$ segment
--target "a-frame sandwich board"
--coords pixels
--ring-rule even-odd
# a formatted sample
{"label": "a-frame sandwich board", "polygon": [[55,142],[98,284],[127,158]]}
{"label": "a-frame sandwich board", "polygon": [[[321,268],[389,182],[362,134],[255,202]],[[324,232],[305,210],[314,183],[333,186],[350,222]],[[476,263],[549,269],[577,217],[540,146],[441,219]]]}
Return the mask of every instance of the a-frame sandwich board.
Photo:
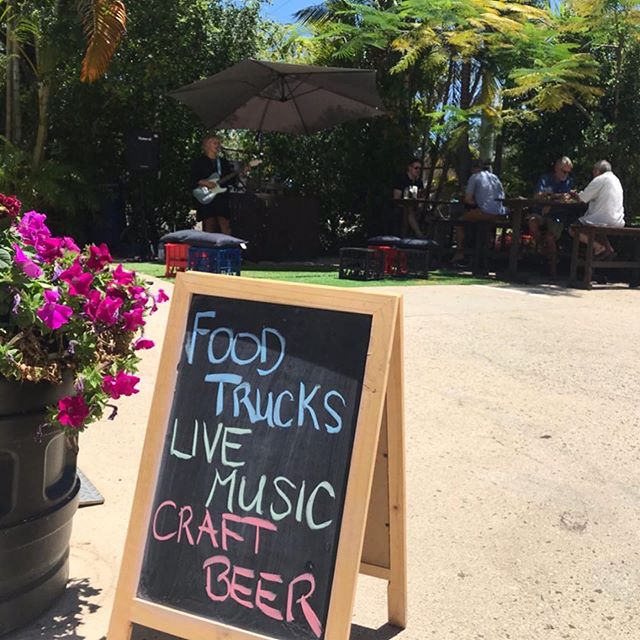
{"label": "a-frame sandwich board", "polygon": [[[331,288],[190,273],[177,275],[114,605],[107,640],[145,639],[145,628],[188,640],[283,638],[322,638],[344,640],[349,637],[358,571],[388,580],[389,622],[406,626],[406,562],[403,435],[402,303],[401,296]],[[235,488],[251,486],[260,501],[242,500]],[[273,501],[258,487],[264,476]]]}

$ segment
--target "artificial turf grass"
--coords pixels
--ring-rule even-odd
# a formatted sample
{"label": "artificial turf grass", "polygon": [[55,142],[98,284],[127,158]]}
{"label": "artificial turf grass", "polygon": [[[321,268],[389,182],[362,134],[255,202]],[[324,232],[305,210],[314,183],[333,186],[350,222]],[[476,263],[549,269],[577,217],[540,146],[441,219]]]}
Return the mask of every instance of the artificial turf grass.
{"label": "artificial turf grass", "polygon": [[[286,281],[308,284],[326,285],[352,288],[357,287],[404,286],[454,284],[464,285],[475,284],[486,284],[490,279],[473,277],[446,270],[437,270],[430,272],[429,279],[411,278],[392,278],[388,277],[381,280],[373,280],[365,281],[342,279],[338,278],[338,269],[336,265],[264,264],[244,264],[242,268],[242,276],[252,278]],[[122,267],[150,276],[164,278],[165,268],[163,264],[147,262],[125,262]],[[174,278],[165,278],[170,281]]]}

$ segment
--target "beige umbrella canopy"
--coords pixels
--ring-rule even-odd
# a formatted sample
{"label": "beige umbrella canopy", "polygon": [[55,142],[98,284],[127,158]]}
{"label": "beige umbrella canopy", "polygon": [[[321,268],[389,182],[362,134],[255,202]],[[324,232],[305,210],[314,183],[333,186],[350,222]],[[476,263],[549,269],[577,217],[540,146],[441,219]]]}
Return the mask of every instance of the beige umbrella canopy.
{"label": "beige umbrella canopy", "polygon": [[277,63],[247,59],[211,77],[190,84],[171,92],[170,96],[190,107],[208,127],[309,134],[351,120],[384,115],[382,103],[376,88],[375,71],[370,70]]}

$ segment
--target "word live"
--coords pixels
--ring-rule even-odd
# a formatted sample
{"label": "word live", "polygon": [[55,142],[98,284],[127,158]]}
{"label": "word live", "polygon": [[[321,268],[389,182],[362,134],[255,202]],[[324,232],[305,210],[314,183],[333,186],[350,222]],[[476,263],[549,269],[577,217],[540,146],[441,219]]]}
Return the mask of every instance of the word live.
{"label": "word live", "polygon": [[[231,436],[250,437],[252,430],[226,427],[219,422],[213,441],[209,440],[206,425],[203,421],[204,454],[209,465],[214,464],[214,454],[218,449],[221,466],[232,469],[226,476],[215,466],[210,492],[204,506],[209,507],[218,493],[226,489],[226,503],[228,511],[233,512],[239,509],[246,512],[255,512],[261,515],[265,513],[265,500],[268,505],[271,518],[277,522],[294,514],[296,521],[306,523],[310,530],[319,530],[331,525],[333,519],[316,520],[316,501],[319,501],[318,511],[327,512],[327,495],[332,501],[336,495],[333,486],[326,480],[321,481],[306,495],[306,481],[302,480],[299,489],[295,483],[282,475],[269,479],[266,474],[261,474],[257,481],[254,496],[247,498],[248,475],[241,475],[238,488],[238,479],[237,468],[245,466],[246,462],[241,459],[232,459],[232,452],[242,448],[241,442],[234,441]],[[176,446],[178,418],[174,422],[170,454],[184,461],[189,461],[196,457],[198,452],[197,441],[199,422],[195,420],[191,452],[180,451]],[[276,492],[265,499],[265,488]],[[295,513],[293,506],[296,502]]]}

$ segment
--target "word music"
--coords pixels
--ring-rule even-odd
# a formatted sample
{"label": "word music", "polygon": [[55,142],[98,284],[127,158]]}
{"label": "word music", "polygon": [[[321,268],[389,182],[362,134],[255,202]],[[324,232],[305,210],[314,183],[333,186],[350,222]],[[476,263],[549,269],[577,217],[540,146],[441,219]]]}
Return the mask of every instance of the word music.
{"label": "word music", "polygon": [[[346,399],[335,389],[322,390],[321,385],[300,383],[293,389],[283,389],[278,392],[270,390],[266,393],[262,392],[238,374],[222,373],[207,373],[204,378],[207,383],[211,383],[215,402],[215,415],[220,417],[225,406],[232,406],[233,417],[245,419],[252,424],[265,423],[270,427],[288,428],[293,426],[300,427],[310,423],[316,430],[325,429],[327,433],[334,434],[341,432],[343,421],[340,410],[346,407]],[[206,345],[207,361],[213,365],[221,365],[227,361],[243,367],[253,365],[259,377],[272,375],[282,364],[286,355],[286,339],[274,328],[264,328],[259,336],[248,332],[236,333],[228,327],[204,328],[205,321],[216,317],[216,311],[196,312],[190,341],[186,346],[187,363],[192,366],[196,350],[201,344]]]}

